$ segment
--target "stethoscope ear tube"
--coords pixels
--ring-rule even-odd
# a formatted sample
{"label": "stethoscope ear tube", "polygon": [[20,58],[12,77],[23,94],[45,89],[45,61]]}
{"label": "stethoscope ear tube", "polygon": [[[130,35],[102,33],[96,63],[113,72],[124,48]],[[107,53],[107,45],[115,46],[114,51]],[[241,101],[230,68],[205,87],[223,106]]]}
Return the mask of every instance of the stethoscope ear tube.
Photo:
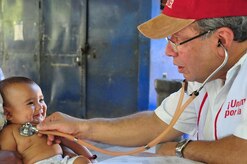
{"label": "stethoscope ear tube", "polygon": [[206,83],[210,81],[212,77],[218,73],[226,64],[228,60],[229,56],[227,50],[226,49],[221,42],[219,42],[219,46],[221,46],[222,47],[224,51],[225,57],[221,65],[213,72],[209,75],[207,79],[203,82],[201,87],[197,90],[196,90],[199,94],[199,91],[203,88]]}

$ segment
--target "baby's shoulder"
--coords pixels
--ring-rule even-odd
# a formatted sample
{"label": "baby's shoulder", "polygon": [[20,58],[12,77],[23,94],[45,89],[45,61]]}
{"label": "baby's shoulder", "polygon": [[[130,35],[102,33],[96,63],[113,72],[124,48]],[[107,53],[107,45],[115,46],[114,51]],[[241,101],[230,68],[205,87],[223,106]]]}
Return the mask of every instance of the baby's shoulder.
{"label": "baby's shoulder", "polygon": [[4,127],[2,130],[2,132],[17,131],[19,131],[19,129],[21,125],[17,124],[9,124],[5,126]]}

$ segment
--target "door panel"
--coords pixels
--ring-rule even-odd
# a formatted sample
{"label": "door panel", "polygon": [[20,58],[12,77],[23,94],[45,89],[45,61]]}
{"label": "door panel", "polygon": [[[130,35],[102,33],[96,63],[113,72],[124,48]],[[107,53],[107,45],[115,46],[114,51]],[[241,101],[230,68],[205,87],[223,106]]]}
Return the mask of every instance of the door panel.
{"label": "door panel", "polygon": [[85,75],[81,73],[83,68],[78,60],[81,60],[81,48],[84,38],[84,34],[81,30],[85,28],[84,20],[85,20],[84,8],[85,8],[83,1],[77,0],[42,0],[42,10],[43,16],[42,20],[43,26],[42,48],[41,59],[41,68],[40,72],[42,81],[41,82],[42,86],[46,89],[44,93],[46,97],[46,101],[49,107],[49,112],[61,111],[74,116],[81,117],[85,117],[85,111],[82,93],[84,93],[85,87],[82,83],[85,77]]}
{"label": "door panel", "polygon": [[39,36],[39,10],[33,10],[34,8],[39,9],[39,4],[38,0],[2,0],[1,2],[2,6],[1,25],[2,26],[1,31],[1,67],[6,77],[16,75],[21,75],[31,77],[35,81],[39,82],[39,51],[40,47]]}
{"label": "door panel", "polygon": [[[139,76],[143,70],[139,69],[143,59],[147,61],[149,53],[148,42],[141,51],[142,40],[137,29],[137,25],[144,21],[148,15],[150,8],[150,0],[109,0],[105,1],[99,0],[90,0],[89,23],[89,34],[90,56],[88,57],[87,90],[87,112],[89,117],[99,116],[110,117],[115,117],[137,112],[139,103],[139,95],[142,91],[139,91],[139,86],[148,83],[148,72],[146,72],[141,80]],[[144,93],[140,96],[145,97],[149,92],[143,88]],[[144,66],[148,69],[149,64]],[[141,99],[147,102],[147,100]],[[147,13],[147,15],[142,13]]]}

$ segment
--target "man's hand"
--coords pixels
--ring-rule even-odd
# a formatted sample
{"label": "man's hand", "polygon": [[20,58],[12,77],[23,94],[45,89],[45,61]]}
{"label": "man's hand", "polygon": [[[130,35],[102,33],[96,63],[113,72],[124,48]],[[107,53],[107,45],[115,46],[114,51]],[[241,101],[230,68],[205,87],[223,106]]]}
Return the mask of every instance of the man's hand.
{"label": "man's hand", "polygon": [[[80,128],[79,121],[80,123],[81,119],[70,116],[59,112],[55,112],[49,116],[41,123],[37,125],[37,129],[40,130],[53,130],[68,134],[72,135],[73,136],[78,137],[78,132]],[[47,144],[50,145],[55,142],[58,143],[60,143],[60,139],[58,138],[54,138],[56,137],[52,135],[48,135],[48,137]]]}

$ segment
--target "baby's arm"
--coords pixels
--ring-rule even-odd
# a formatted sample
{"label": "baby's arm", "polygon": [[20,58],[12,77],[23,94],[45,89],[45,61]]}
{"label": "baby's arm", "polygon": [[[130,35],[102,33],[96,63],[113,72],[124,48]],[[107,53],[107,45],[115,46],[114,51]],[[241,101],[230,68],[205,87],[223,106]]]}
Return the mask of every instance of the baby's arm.
{"label": "baby's arm", "polygon": [[[84,156],[89,159],[91,159],[93,155],[92,154],[86,147],[82,146],[77,143],[73,142],[75,141],[70,141],[64,138],[62,140],[62,145],[67,147],[72,150],[73,150],[73,151],[76,155],[80,155]],[[72,152],[68,152],[66,153],[73,154]]]}
{"label": "baby's arm", "polygon": [[14,138],[13,134],[13,130],[11,125],[7,125],[9,126],[4,127],[1,132],[1,136],[0,140],[1,150],[16,151],[17,151],[17,145]]}

